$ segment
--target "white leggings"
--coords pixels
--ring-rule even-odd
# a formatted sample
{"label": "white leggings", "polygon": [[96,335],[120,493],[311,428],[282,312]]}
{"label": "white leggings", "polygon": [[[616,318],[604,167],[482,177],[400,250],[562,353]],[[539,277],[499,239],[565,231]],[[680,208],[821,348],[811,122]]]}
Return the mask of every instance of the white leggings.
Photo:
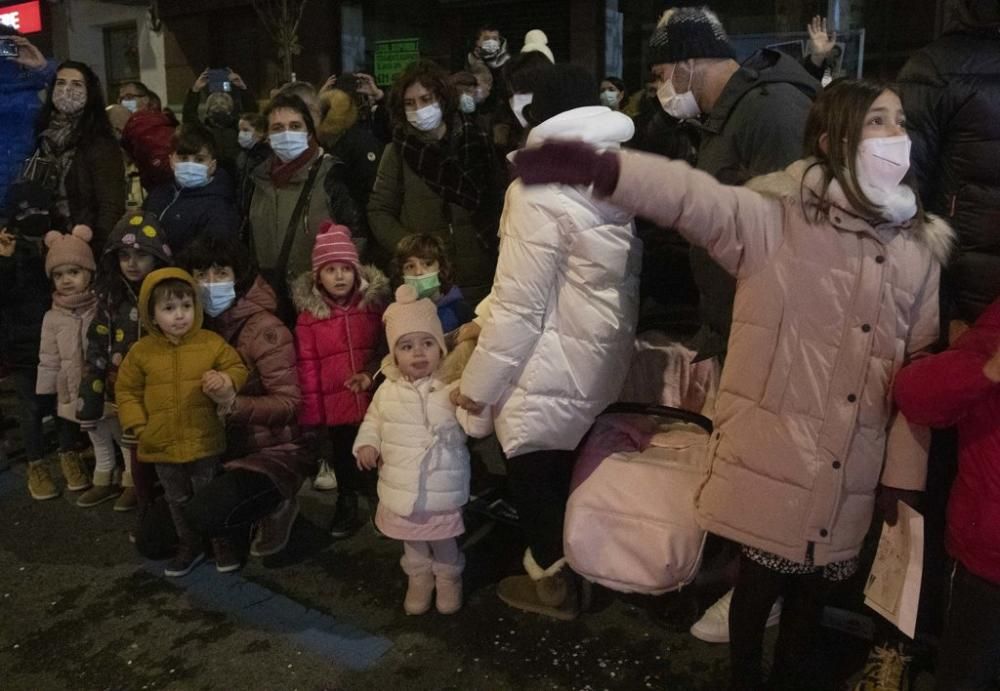
{"label": "white leggings", "polygon": [[125,461],[125,467],[122,479],[123,486],[132,486],[131,474],[132,454],[132,449],[122,446],[122,432],[117,416],[110,416],[97,421],[97,427],[87,432],[94,450],[95,460],[95,485],[100,473],[109,478],[113,476],[116,466],[115,443],[121,448],[123,457]]}
{"label": "white leggings", "polygon": [[432,572],[437,576],[449,576],[456,577],[461,574],[465,564],[464,555],[459,548],[455,538],[433,541],[404,541],[404,553],[400,563],[404,572],[411,576],[421,573]]}

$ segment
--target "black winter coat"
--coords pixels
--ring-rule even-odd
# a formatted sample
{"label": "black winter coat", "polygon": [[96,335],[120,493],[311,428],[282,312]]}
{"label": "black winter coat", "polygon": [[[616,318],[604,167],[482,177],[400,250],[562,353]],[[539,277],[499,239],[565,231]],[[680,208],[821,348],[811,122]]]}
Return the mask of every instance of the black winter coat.
{"label": "black winter coat", "polygon": [[194,239],[206,232],[220,234],[238,234],[240,227],[240,218],[236,209],[232,178],[220,167],[211,181],[207,185],[197,188],[181,188],[174,183],[155,188],[143,205],[144,210],[156,215],[166,231],[167,241],[176,256]]}
{"label": "black winter coat", "polygon": [[957,249],[942,277],[942,317],[973,322],[1000,293],[1000,121],[1000,35],[995,30],[987,34],[967,30],[946,34],[912,56],[898,77],[912,145],[911,159],[926,209],[947,218],[957,234]]}
{"label": "black winter coat", "polygon": [[40,241],[19,239],[13,257],[0,257],[0,283],[3,287],[0,293],[0,355],[7,364],[16,368],[37,368],[42,321],[51,304],[51,286],[45,273]]}

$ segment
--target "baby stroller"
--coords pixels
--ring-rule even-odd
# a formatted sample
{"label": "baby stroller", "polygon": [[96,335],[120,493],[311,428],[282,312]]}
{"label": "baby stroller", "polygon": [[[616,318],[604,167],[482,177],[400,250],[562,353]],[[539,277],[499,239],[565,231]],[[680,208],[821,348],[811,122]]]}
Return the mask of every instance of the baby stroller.
{"label": "baby stroller", "polygon": [[695,497],[704,479],[705,461],[713,430],[712,422],[702,415],[666,406],[620,403],[612,405],[599,417],[580,450],[574,470],[564,526],[564,552],[570,567],[588,580],[620,592],[656,595],[679,589],[693,581],[700,566],[706,534],[695,522]]}

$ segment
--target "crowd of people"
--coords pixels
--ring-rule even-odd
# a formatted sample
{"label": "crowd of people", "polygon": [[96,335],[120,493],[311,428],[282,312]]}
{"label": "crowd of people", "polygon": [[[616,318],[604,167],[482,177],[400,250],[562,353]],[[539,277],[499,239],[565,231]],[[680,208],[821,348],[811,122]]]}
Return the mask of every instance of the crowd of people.
{"label": "crowd of people", "polygon": [[[618,76],[599,78],[554,56],[543,31],[531,30],[517,53],[496,27],[484,26],[458,73],[423,60],[406,67],[387,93],[366,73],[333,75],[321,87],[296,80],[273,89],[262,109],[242,77],[232,69],[202,71],[184,100],[181,122],[144,83],[124,83],[109,106],[98,77],[84,61],[48,61],[24,36],[0,26],[19,51],[0,63],[0,277],[0,354],[18,400],[28,491],[39,502],[61,494],[46,460],[45,418],[54,417],[61,475],[82,509],[113,502],[115,511],[139,511],[131,535],[142,553],[169,551],[164,575],[183,578],[211,554],[220,573],[241,569],[245,534],[253,557],[279,553],[291,538],[304,482],[338,489],[329,533],[340,540],[357,533],[364,498],[377,532],[401,542],[407,614],[461,609],[463,513],[475,472],[467,439],[495,435],[504,453],[507,492],[525,536],[524,573],[500,581],[497,595],[513,607],[558,619],[573,619],[588,607],[589,585],[569,568],[563,550],[563,522],[576,450],[598,416],[621,395],[638,331],[652,323],[722,369],[721,383],[702,411],[715,421],[703,485],[691,510],[714,539],[707,549],[739,562],[732,588],[691,629],[701,639],[731,643],[732,689],[809,688],[822,611],[832,589],[858,571],[872,524],[895,523],[899,501],[916,506],[927,489],[928,589],[947,590],[950,609],[938,654],[937,689],[990,688],[999,676],[1000,604],[996,423],[1000,392],[1000,256],[992,225],[1000,208],[1000,178],[991,157],[1000,102],[1000,9],[986,0],[962,0],[945,36],[910,58],[897,83],[836,78],[836,39],[818,16],[809,24],[810,50],[804,61],[767,49],[740,63],[717,16],[705,7],[672,8],[660,16],[649,42],[650,81],[632,97]],[[943,538],[933,532],[935,500],[950,492],[948,437],[928,430],[956,426],[959,463]],[[781,621],[773,663],[764,675],[764,629]],[[859,689],[888,688],[871,669]]]}

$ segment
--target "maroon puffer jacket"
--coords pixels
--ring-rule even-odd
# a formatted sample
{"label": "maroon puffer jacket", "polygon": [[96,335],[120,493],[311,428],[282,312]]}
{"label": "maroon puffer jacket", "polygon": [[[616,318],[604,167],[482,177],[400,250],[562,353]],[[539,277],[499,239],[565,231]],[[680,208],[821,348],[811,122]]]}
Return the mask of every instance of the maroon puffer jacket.
{"label": "maroon puffer jacket", "polygon": [[234,410],[227,419],[227,468],[241,468],[266,474],[286,497],[295,496],[305,478],[313,476],[317,470],[315,456],[309,453],[302,441],[297,423],[298,408],[302,399],[296,371],[296,353],[292,335],[276,315],[277,301],[274,290],[258,276],[245,294],[228,310],[205,324],[236,348],[250,372],[249,379],[237,396]]}
{"label": "maroon puffer jacket", "polygon": [[895,385],[895,398],[903,414],[912,422],[935,427],[945,427],[957,424],[959,437],[959,471],[952,488],[948,509],[947,544],[949,553],[973,573],[994,583],[1000,584],[1000,424],[1000,385],[985,376],[983,367],[1000,346],[1000,299],[990,305],[971,329],[956,341],[950,349],[937,355],[916,360],[898,373]]}
{"label": "maroon puffer jacket", "polygon": [[172,138],[178,123],[171,113],[160,111],[144,111],[135,112],[128,120],[122,134],[121,146],[130,155],[138,170],[142,186],[147,192],[161,185],[173,182],[173,173],[170,163],[170,155],[173,149]]}

